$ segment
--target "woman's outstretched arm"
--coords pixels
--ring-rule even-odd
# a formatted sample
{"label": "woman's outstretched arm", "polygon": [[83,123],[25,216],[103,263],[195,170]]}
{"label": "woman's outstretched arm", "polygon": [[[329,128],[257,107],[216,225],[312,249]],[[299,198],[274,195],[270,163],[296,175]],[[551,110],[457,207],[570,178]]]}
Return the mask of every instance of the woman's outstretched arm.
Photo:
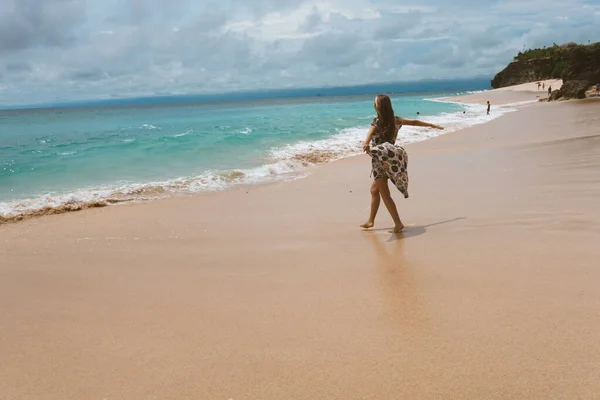
{"label": "woman's outstretched arm", "polygon": [[433,124],[418,120],[414,120],[402,119],[402,123],[405,125],[428,127],[443,130],[444,128],[438,125]]}

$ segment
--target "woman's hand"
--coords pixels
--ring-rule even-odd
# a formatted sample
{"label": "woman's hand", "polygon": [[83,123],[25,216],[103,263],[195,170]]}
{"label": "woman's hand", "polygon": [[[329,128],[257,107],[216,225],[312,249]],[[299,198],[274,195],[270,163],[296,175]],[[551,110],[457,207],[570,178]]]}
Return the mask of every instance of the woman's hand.
{"label": "woman's hand", "polygon": [[370,153],[370,144],[369,142],[365,142],[363,145],[363,151],[366,153]]}
{"label": "woman's hand", "polygon": [[367,153],[370,153],[370,144],[374,134],[376,127],[372,125],[371,125],[366,139],[364,143],[363,144],[363,151]]}
{"label": "woman's hand", "polygon": [[440,130],[444,130],[444,127],[435,124],[423,122],[424,126],[431,128]]}

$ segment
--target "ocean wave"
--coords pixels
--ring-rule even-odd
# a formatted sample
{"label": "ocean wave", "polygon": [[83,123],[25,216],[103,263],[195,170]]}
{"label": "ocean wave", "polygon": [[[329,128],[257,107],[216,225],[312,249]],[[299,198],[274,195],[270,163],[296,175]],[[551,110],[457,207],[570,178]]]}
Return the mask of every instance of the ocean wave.
{"label": "ocean wave", "polygon": [[47,194],[36,198],[20,200],[11,202],[0,202],[0,224],[15,222],[34,217],[57,214],[107,206],[116,204],[146,201],[181,195],[188,195],[202,192],[219,191],[243,184],[257,184],[292,178],[290,175],[303,166],[299,163],[290,160],[270,163],[251,169],[240,169],[225,171],[209,171],[199,176],[185,177],[164,181],[145,183],[128,183],[115,186],[96,188],[89,188],[64,194],[56,193]]}
{"label": "ocean wave", "polygon": [[46,145],[44,144],[49,144],[54,142],[54,139],[46,137],[42,137],[44,138],[38,138],[34,140],[39,144]]}
{"label": "ocean wave", "polygon": [[[340,130],[335,134],[327,138],[314,141],[303,141],[280,147],[270,149],[263,165],[247,169],[236,169],[224,171],[207,171],[197,176],[181,177],[165,181],[142,183],[123,183],[109,187],[89,188],[68,193],[51,193],[36,198],[0,203],[0,224],[18,221],[37,216],[63,213],[117,204],[153,200],[167,197],[192,194],[200,192],[221,191],[240,185],[251,185],[306,176],[305,168],[312,166],[327,163],[343,158],[360,154],[370,118],[365,118],[365,125]],[[444,126],[445,130],[441,131],[433,129],[405,126],[399,131],[398,143],[405,144],[425,140],[436,136],[490,121],[507,112],[517,111],[509,107],[500,107],[491,115],[487,117],[484,105],[461,104],[462,111],[435,115],[421,118],[427,121]],[[191,132],[187,131],[178,135],[182,136]]]}
{"label": "ocean wave", "polygon": [[462,91],[454,93],[448,94],[448,96],[461,96],[468,95],[479,94],[487,92],[489,90],[473,90],[469,91]]}
{"label": "ocean wave", "polygon": [[170,136],[176,138],[178,137],[181,137],[189,135],[191,133],[193,133],[193,130],[187,130],[187,131],[180,133],[172,135]]}
{"label": "ocean wave", "polygon": [[[271,150],[271,155],[274,160],[293,160],[301,163],[304,167],[316,164],[321,164],[362,153],[362,146],[368,126],[340,130],[337,134],[322,140],[306,142],[300,142]],[[443,126],[443,131],[432,129],[404,125],[399,132],[397,142],[402,145],[425,140],[472,126],[485,123],[502,115],[507,112],[516,111],[510,108],[502,108],[490,116],[486,115],[486,106],[460,103],[456,103],[462,106],[462,111],[435,115],[421,118],[425,121]],[[431,101],[439,101],[432,98]]]}
{"label": "ocean wave", "polygon": [[367,127],[354,127],[340,130],[338,133],[328,138],[315,141],[303,141],[278,148],[275,148],[270,151],[270,156],[276,161],[293,160],[299,162],[305,167],[311,165],[329,162],[359,153],[361,149],[361,144],[367,131]]}

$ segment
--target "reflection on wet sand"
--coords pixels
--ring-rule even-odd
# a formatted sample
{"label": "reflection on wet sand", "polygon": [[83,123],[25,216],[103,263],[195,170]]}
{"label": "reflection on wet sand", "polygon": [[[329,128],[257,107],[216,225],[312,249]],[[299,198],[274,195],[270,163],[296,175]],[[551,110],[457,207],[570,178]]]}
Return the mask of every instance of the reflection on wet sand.
{"label": "reflection on wet sand", "polygon": [[377,274],[386,315],[391,323],[400,331],[407,335],[412,335],[425,329],[427,324],[426,310],[419,298],[419,280],[415,273],[415,265],[405,255],[406,236],[411,233],[390,234],[382,234],[374,230],[366,235],[373,246],[376,261],[374,266]]}

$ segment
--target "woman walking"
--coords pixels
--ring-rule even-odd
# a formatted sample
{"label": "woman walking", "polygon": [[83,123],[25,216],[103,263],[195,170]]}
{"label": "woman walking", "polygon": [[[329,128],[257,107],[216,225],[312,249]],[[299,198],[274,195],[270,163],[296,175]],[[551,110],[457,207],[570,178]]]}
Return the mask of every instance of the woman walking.
{"label": "woman walking", "polygon": [[372,175],[374,180],[371,186],[371,206],[369,218],[361,227],[365,229],[372,228],[382,199],[395,224],[395,228],[389,232],[396,233],[401,232],[404,226],[400,218],[394,201],[391,196],[388,185],[389,178],[403,195],[408,199],[408,189],[407,154],[403,147],[395,145],[398,132],[402,125],[407,125],[427,127],[438,129],[444,129],[440,126],[421,121],[405,119],[395,116],[390,98],[386,95],[380,94],[375,97],[374,105],[377,116],[373,120],[367,138],[364,143],[363,150],[372,157]]}

